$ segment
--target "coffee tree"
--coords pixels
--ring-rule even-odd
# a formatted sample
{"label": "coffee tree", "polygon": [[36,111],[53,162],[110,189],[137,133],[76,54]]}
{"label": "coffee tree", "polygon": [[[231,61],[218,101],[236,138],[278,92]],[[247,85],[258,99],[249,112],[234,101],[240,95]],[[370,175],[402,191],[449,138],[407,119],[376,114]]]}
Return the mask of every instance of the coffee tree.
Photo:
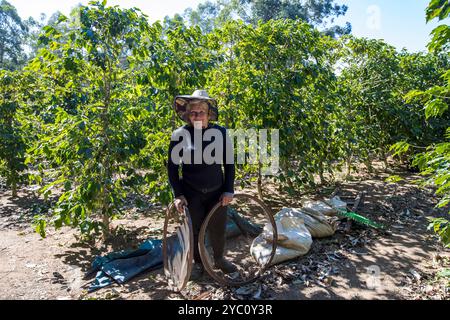
{"label": "coffee tree", "polygon": [[347,37],[342,40],[342,49],[340,59],[337,60],[342,69],[339,79],[339,84],[347,115],[346,121],[351,121],[350,126],[343,126],[348,132],[348,138],[346,148],[347,157],[353,156],[366,163],[368,170],[372,171],[371,159],[378,156],[386,157],[388,146],[392,143],[391,138],[392,132],[397,130],[395,113],[398,108],[402,108],[402,100],[396,91],[399,69],[399,59],[395,49],[382,41],[376,40],[362,39]]}
{"label": "coffee tree", "polygon": [[[231,21],[211,35],[211,46],[221,57],[221,61],[210,75],[209,82],[215,96],[217,96],[222,107],[222,115],[226,124],[233,128],[280,129],[280,156],[281,172],[276,176],[278,181],[287,186],[290,191],[303,185],[314,183],[313,173],[322,174],[333,156],[329,151],[332,139],[333,120],[330,104],[333,90],[326,90],[331,88],[335,79],[331,66],[327,61],[327,52],[328,46],[326,38],[306,24],[298,21],[286,20],[272,20],[266,23],[261,23],[255,28],[240,22]],[[258,189],[261,197],[261,164],[252,167],[247,165],[241,168],[244,176],[252,172],[258,173]]]}
{"label": "coffee tree", "polygon": [[168,183],[166,171],[167,157],[167,150],[173,129],[184,124],[172,110],[172,104],[175,96],[181,94],[191,94],[195,89],[204,88],[208,70],[214,65],[214,56],[207,50],[206,39],[198,27],[188,27],[179,21],[174,21],[166,27],[157,22],[152,25],[154,32],[154,40],[145,44],[148,51],[153,52],[140,63],[138,72],[136,73],[137,81],[141,86],[142,95],[139,99],[138,103],[142,104],[150,114],[140,125],[145,132],[146,139],[149,143],[141,151],[141,155],[134,167],[140,168],[145,172],[140,179],[144,182],[140,191],[151,196],[152,201],[167,204],[173,198]]}
{"label": "coffee tree", "polygon": [[[55,97],[47,107],[52,117],[44,121],[38,144],[31,151],[33,158],[30,162],[46,160],[45,176],[50,180],[41,188],[41,192],[47,197],[54,188],[62,192],[53,213],[52,222],[56,228],[66,225],[80,228],[83,233],[89,233],[102,227],[104,237],[108,237],[110,220],[117,212],[126,194],[127,181],[132,180],[135,172],[130,169],[130,164],[147,142],[141,130],[140,122],[148,116],[148,111],[135,101],[141,94],[140,85],[133,76],[137,63],[149,56],[148,46],[142,44],[152,40],[152,30],[148,24],[146,16],[136,9],[121,9],[117,7],[106,7],[106,0],[79,7],[79,19],[73,21],[75,25],[64,34],[53,26],[46,26],[40,40],[45,46],[30,64],[30,69],[41,74],[50,83],[49,94]],[[40,219],[36,229],[43,235],[45,223]],[[66,21],[65,16],[60,16],[59,21]],[[60,97],[73,97],[68,99]]]}
{"label": "coffee tree", "polygon": [[24,162],[27,143],[26,131],[24,123],[24,101],[20,90],[22,74],[18,71],[14,72],[4,70],[0,70],[0,175],[6,177],[6,185],[11,188],[13,197],[17,197],[17,186],[21,179],[22,174],[26,167]]}
{"label": "coffee tree", "polygon": [[[413,165],[417,165],[425,177],[422,181],[422,185],[429,185],[437,187],[436,192],[442,198],[436,206],[441,207],[449,206],[450,200],[450,128],[447,122],[447,128],[443,140],[428,145],[426,151],[416,154],[413,159]],[[435,117],[440,118],[449,119],[450,83],[450,71],[447,66],[447,70],[441,75],[442,81],[440,84],[432,86],[424,90],[413,90],[406,95],[406,99],[411,102],[418,102],[422,104],[427,119]],[[431,52],[435,52],[444,51],[450,44],[450,28],[444,24],[434,29],[432,33],[432,39],[428,46]],[[426,11],[426,17],[427,21],[437,18],[441,21],[450,15],[450,5],[448,1],[432,0],[429,4]],[[450,247],[450,223],[448,219],[442,218],[431,218],[429,227],[437,233],[446,247]],[[394,144],[391,148],[397,154],[402,154],[415,147],[406,140]],[[448,56],[448,50],[445,54]]]}

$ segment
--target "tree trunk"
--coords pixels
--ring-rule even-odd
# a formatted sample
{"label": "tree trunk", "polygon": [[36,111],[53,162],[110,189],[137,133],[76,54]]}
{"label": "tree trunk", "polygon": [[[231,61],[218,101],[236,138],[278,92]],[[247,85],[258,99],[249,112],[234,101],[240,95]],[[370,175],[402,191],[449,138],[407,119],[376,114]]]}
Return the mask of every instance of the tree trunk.
{"label": "tree trunk", "polygon": [[10,159],[10,161],[8,161],[7,166],[9,173],[7,176],[6,183],[6,185],[11,187],[12,193],[12,197],[17,197],[17,191],[18,175],[16,171],[14,170],[13,159]]}
{"label": "tree trunk", "polygon": [[260,200],[263,200],[262,183],[261,166],[262,165],[261,162],[258,162],[258,177],[257,184],[258,196]]}
{"label": "tree trunk", "polygon": [[326,180],[323,175],[323,171],[321,169],[319,172],[320,185],[324,185],[322,184],[326,183]]}
{"label": "tree trunk", "polygon": [[388,160],[389,152],[385,150],[384,150],[383,154],[384,170],[387,171],[388,169]]}
{"label": "tree trunk", "polygon": [[321,185],[327,182],[324,176],[324,172],[323,165],[322,162],[319,167],[319,173],[320,183]]}
{"label": "tree trunk", "polygon": [[[286,173],[288,173],[287,172],[289,168],[288,160],[281,160],[281,170]],[[286,174],[286,182],[288,186],[291,190],[294,190],[294,186],[290,178]],[[282,192],[283,188],[283,186],[281,186],[280,190],[280,194]]]}
{"label": "tree trunk", "polygon": [[108,113],[110,105],[111,89],[111,68],[109,68],[108,74],[104,73],[104,81],[105,85],[104,90],[105,95],[103,112],[101,116],[102,118],[102,128],[105,147],[104,153],[102,161],[103,168],[102,183],[103,184],[101,209],[103,228],[103,237],[105,241],[109,238],[110,234],[110,219],[109,215],[110,211],[109,192],[109,183],[111,183],[112,179],[110,146],[109,135],[108,137],[109,122]]}
{"label": "tree trunk", "polygon": [[12,197],[17,197],[17,183],[15,179],[13,179],[12,184]]}
{"label": "tree trunk", "polygon": [[4,43],[2,43],[2,45],[0,47],[0,64],[1,68],[3,66],[4,56]]}
{"label": "tree trunk", "polygon": [[104,203],[102,205],[102,226],[103,240],[106,241],[110,236],[110,218],[108,214],[108,205]]}
{"label": "tree trunk", "polygon": [[370,156],[371,155],[368,155],[365,161],[365,164],[369,173],[373,173],[372,160]]}
{"label": "tree trunk", "polygon": [[351,153],[350,153],[347,158],[346,161],[347,170],[345,179],[349,179],[351,174],[351,166],[352,158],[353,154]]}

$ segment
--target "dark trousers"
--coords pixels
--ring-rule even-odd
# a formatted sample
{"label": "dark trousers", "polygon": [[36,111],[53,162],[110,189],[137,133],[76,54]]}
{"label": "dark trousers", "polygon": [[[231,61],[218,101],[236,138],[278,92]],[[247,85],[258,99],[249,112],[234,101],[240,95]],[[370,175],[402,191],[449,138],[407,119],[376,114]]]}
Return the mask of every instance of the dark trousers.
{"label": "dark trousers", "polygon": [[[183,193],[188,203],[188,209],[191,216],[194,236],[194,258],[195,262],[201,262],[198,245],[198,238],[202,224],[213,206],[217,204],[222,193],[221,189],[212,192],[204,193],[195,190],[184,182],[183,187]],[[227,216],[227,207],[221,206],[208,224],[207,232],[213,252],[214,258],[218,258],[223,257],[225,240],[225,232]]]}

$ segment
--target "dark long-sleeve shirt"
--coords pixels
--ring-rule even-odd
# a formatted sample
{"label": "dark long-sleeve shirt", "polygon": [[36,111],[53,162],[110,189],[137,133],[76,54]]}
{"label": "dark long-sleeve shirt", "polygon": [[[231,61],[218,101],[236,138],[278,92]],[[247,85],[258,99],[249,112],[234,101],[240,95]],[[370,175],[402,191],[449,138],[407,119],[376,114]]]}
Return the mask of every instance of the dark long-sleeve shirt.
{"label": "dark long-sleeve shirt", "polygon": [[[168,161],[168,175],[170,184],[175,197],[183,196],[182,180],[193,188],[199,190],[206,188],[211,189],[220,186],[224,193],[234,193],[235,166],[234,163],[232,143],[227,133],[225,128],[216,124],[209,124],[207,128],[201,129],[195,129],[190,125],[185,125],[177,129],[173,132],[171,141],[169,146]],[[201,154],[203,155],[206,147],[216,140],[214,136],[207,141],[202,141],[206,131],[213,128],[216,129],[221,133],[223,143],[222,146],[222,158],[219,153],[217,156],[221,158],[222,163],[206,163],[202,156],[199,163],[195,162],[194,152],[196,147],[194,141],[194,130],[200,135]],[[172,152],[182,159],[172,159]],[[190,161],[183,159],[184,155],[188,156],[190,152]],[[178,170],[181,165],[181,178]],[[184,137],[178,140],[179,135]],[[216,152],[211,152],[214,157]],[[223,164],[224,172],[222,169]]]}

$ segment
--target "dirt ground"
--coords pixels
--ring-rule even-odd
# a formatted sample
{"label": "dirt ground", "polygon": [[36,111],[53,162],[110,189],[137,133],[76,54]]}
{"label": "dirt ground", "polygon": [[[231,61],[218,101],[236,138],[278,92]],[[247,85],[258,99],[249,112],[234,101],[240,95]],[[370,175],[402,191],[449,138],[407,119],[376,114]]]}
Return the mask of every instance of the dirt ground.
{"label": "dirt ground", "polygon": [[[427,216],[445,216],[446,208],[433,208],[438,200],[431,190],[418,188],[413,182],[418,176],[401,168],[393,167],[385,173],[381,164],[375,164],[375,173],[369,174],[362,169],[349,180],[338,180],[341,196],[355,196],[360,191],[366,191],[365,203],[359,212],[375,221],[385,224],[389,228],[386,233],[353,224],[351,231],[347,234],[344,229],[345,223],[341,224],[334,236],[323,239],[314,239],[312,247],[307,255],[270,268],[262,277],[252,284],[237,288],[223,287],[206,275],[198,282],[190,282],[180,294],[167,291],[162,271],[145,272],[122,286],[116,284],[89,294],[86,290],[91,280],[81,279],[95,257],[113,251],[136,247],[142,241],[150,237],[161,238],[164,212],[164,207],[152,206],[145,210],[130,207],[124,217],[113,222],[115,237],[106,244],[81,241],[76,237],[77,231],[66,228],[55,231],[49,227],[47,237],[43,239],[29,226],[33,215],[41,210],[46,210],[46,203],[30,188],[21,188],[18,198],[12,199],[9,191],[0,188],[0,299],[296,299],[450,299],[450,279],[437,276],[438,272],[450,266],[450,250],[443,248],[432,231],[427,230]],[[275,192],[269,191],[265,200],[274,213],[282,207],[297,207],[305,197],[320,199],[334,190],[334,185],[322,188],[318,193],[297,197],[279,197]],[[405,179],[397,183],[388,183],[384,181],[390,174],[399,175]],[[255,194],[255,190],[248,189],[244,192]]]}

